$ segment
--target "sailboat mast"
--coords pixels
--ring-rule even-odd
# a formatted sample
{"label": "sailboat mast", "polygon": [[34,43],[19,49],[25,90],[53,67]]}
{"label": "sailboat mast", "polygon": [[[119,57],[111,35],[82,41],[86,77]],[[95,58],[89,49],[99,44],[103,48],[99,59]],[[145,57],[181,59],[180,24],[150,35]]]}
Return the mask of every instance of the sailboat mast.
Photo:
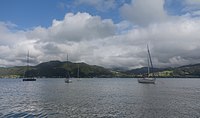
{"label": "sailboat mast", "polygon": [[[68,65],[69,61],[68,58],[69,60],[68,56],[68,52],[67,54],[67,67],[69,67],[69,63]],[[68,70],[67,72],[67,76],[69,77],[66,78],[70,78],[70,74]]]}
{"label": "sailboat mast", "polygon": [[78,65],[77,76],[78,79],[79,77],[79,63]]}
{"label": "sailboat mast", "polygon": [[27,57],[27,68],[26,72],[27,70],[27,76],[26,74],[27,78],[29,75],[29,71],[28,73],[29,69],[29,52],[28,50]]}
{"label": "sailboat mast", "polygon": [[150,72],[150,66],[149,62],[150,64],[149,59],[148,46],[147,44],[147,54],[148,52],[147,57],[148,67],[148,71],[147,75],[149,78]]}
{"label": "sailboat mast", "polygon": [[[153,67],[151,56],[148,45],[147,44],[148,55],[151,66],[152,70],[153,69]],[[154,78],[154,74],[153,70],[152,71],[153,76]]]}

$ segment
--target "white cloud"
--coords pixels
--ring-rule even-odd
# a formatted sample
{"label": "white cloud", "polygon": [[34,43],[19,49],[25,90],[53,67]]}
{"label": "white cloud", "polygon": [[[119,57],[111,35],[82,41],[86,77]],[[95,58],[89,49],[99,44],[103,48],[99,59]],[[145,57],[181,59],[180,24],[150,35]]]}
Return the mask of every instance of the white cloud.
{"label": "white cloud", "polygon": [[28,50],[30,50],[32,51],[32,55],[37,56],[38,54],[38,50],[33,47],[35,43],[35,40],[27,39],[25,31],[20,31],[13,29],[13,25],[15,27],[16,25],[9,23],[9,24],[1,22],[0,25],[0,36],[1,34],[0,41],[0,50],[1,48],[0,56],[0,62],[3,62],[1,63],[0,64],[2,66],[11,66],[20,65],[24,65],[24,63],[26,59],[26,54]]}
{"label": "white cloud", "polygon": [[0,23],[0,50],[6,50],[0,52],[0,66],[21,65],[25,65],[26,54],[29,49],[33,64],[37,64],[41,62],[52,60],[59,60],[64,61],[67,57],[67,52],[69,55],[69,60],[75,62],[83,61],[89,64],[94,64],[106,67],[119,67],[132,68],[146,66],[146,44],[149,43],[152,56],[155,67],[179,66],[185,64],[200,63],[200,57],[198,54],[200,51],[200,38],[199,34],[200,30],[200,20],[191,18],[183,17],[176,20],[172,20],[155,23],[142,27],[135,27],[127,21],[120,22],[119,24],[114,24],[112,20],[108,19],[102,19],[98,16],[92,16],[87,13],[78,13],[76,14],[68,13],[63,20],[54,20],[51,27],[46,28],[38,26],[31,30],[25,31],[18,30],[13,32],[5,23]]}
{"label": "white cloud", "polygon": [[[47,61],[53,59],[65,60],[67,56],[61,56],[62,54],[66,55],[66,52],[73,53],[74,49],[70,49],[79,42],[83,41],[88,42],[92,40],[98,40],[107,37],[115,35],[115,26],[111,20],[107,19],[103,20],[97,16],[92,16],[87,13],[78,13],[76,14],[68,13],[62,21],[54,20],[52,24],[49,28],[45,28],[38,26],[31,30],[25,31],[18,31],[12,32],[12,30],[9,26],[4,23],[0,23],[0,35],[1,33],[0,41],[0,45],[2,49],[7,48],[11,50],[7,54],[11,53],[14,55],[10,57],[0,57],[1,60],[6,61],[10,60],[10,58],[21,60],[23,60],[28,50],[30,50],[31,55],[37,60],[39,60],[35,62]],[[87,46],[82,46],[83,51],[87,49],[92,49]],[[22,65],[24,62],[19,62],[15,65]],[[1,66],[6,64],[0,64]],[[86,51],[90,52],[90,50],[85,51]],[[80,47],[75,47],[78,48]]]}
{"label": "white cloud", "polygon": [[137,25],[141,25],[142,26],[147,25],[152,23],[156,23],[164,21],[166,21],[168,18],[169,17],[163,7],[164,7],[164,0],[132,0],[132,3],[130,4],[126,4],[121,7],[121,13],[123,17],[133,22]]}
{"label": "white cloud", "polygon": [[[148,29],[150,36],[148,36],[153,47],[154,55],[159,61],[158,63],[157,61],[158,66],[175,66],[193,63],[198,63],[200,58],[197,53],[197,52],[200,48],[200,42],[199,38],[198,33],[200,30],[199,26],[200,26],[200,20],[184,19],[176,22],[171,22],[160,24],[154,25],[148,28]],[[179,64],[178,62],[174,63],[173,62],[174,59],[180,59]],[[181,61],[184,60],[186,61]]]}
{"label": "white cloud", "polygon": [[28,37],[33,38],[38,38],[39,36],[40,41],[53,41],[58,42],[73,41],[88,40],[92,40],[98,38],[103,38],[109,36],[114,35],[115,31],[115,26],[112,21],[112,20],[107,19],[103,20],[100,17],[96,16],[92,16],[87,13],[76,13],[78,14],[67,13],[63,21],[53,20],[52,26],[47,29],[39,27],[37,27],[32,31],[28,34]]}

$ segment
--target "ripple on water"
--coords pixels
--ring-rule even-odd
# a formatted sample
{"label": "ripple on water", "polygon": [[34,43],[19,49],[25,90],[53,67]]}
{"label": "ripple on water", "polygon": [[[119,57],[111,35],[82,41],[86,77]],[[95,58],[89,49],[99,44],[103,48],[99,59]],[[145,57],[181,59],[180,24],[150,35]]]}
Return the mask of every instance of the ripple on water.
{"label": "ripple on water", "polygon": [[21,117],[28,118],[37,117],[41,118],[46,117],[56,117],[61,118],[65,117],[76,118],[121,118],[128,117],[141,118],[145,117],[160,118],[170,117],[191,118],[198,118],[200,115],[200,90],[199,86],[200,84],[200,80],[190,80],[188,83],[188,80],[160,80],[154,85],[148,85],[138,84],[136,79],[87,79],[80,82],[75,81],[70,84],[65,84],[62,79],[55,80],[51,79],[47,80],[38,80],[37,82],[27,85],[10,81],[2,83],[0,81],[0,88],[4,85],[3,89],[0,89],[0,118],[10,118]]}
{"label": "ripple on water", "polygon": [[5,115],[2,114],[2,117],[5,118],[17,118],[21,117],[26,118],[32,118],[36,117],[40,118],[47,117],[47,114],[46,113],[38,112],[40,113],[26,112],[22,112],[14,113],[16,112],[11,112]]}

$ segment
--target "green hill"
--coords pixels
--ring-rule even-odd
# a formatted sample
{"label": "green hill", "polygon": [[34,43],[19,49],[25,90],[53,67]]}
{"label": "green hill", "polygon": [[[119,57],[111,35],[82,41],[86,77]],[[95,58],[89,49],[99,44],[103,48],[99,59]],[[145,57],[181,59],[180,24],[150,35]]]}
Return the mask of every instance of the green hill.
{"label": "green hill", "polygon": [[173,76],[176,77],[200,77],[200,64],[195,64],[193,65],[188,65],[179,67],[174,69],[173,72]]}
{"label": "green hill", "polygon": [[10,67],[8,68],[4,67],[0,67],[0,77],[3,78],[16,78],[24,76],[25,70],[26,72],[26,67],[21,67],[17,66],[15,67]]}
{"label": "green hill", "polygon": [[[72,77],[77,77],[78,67],[79,65],[79,77],[84,78],[91,78],[95,77],[99,78],[106,77],[120,77],[124,78],[137,77],[143,77],[141,76],[147,73],[147,68],[145,67],[130,70],[126,70],[122,69],[120,72],[120,69],[107,69],[99,66],[93,65],[89,65],[85,63],[73,63],[68,61],[63,62],[59,61],[50,61],[48,62],[41,63],[35,66],[30,66],[28,72],[26,66],[22,66],[10,67],[6,68],[4,67],[0,67],[0,77],[3,78],[17,78],[30,76],[33,77],[37,77],[44,78],[42,77],[49,78],[61,78],[66,77],[67,73],[69,73],[71,78]],[[196,64],[192,65],[188,65],[174,68],[154,68],[153,70],[156,76],[159,77],[174,77],[178,78],[182,77],[200,77],[200,64]]]}
{"label": "green hill", "polygon": [[[170,77],[181,78],[186,78],[184,77],[191,78],[199,78],[200,76],[200,64],[194,64],[192,65],[187,65],[179,67],[171,68],[154,68],[153,71],[155,74],[155,76],[163,78],[169,77],[170,79]],[[133,74],[133,76],[138,77],[143,77],[141,76],[147,73],[147,67],[141,67],[143,68],[139,68],[126,71],[125,73],[129,74]]]}
{"label": "green hill", "polygon": [[26,67],[22,66],[21,67],[17,66],[19,67],[0,68],[0,77],[5,78],[5,77],[10,78],[20,77],[27,76],[36,77],[55,78],[62,77],[66,77],[66,76],[69,71],[70,76],[73,77],[77,77],[78,67],[79,65],[79,77],[83,78],[94,77],[112,77],[113,75],[113,73],[109,70],[99,66],[93,65],[89,65],[85,63],[74,63],[67,61],[69,62],[53,61],[48,61],[50,62],[45,62],[37,65],[35,66],[31,66],[28,71],[26,71]]}

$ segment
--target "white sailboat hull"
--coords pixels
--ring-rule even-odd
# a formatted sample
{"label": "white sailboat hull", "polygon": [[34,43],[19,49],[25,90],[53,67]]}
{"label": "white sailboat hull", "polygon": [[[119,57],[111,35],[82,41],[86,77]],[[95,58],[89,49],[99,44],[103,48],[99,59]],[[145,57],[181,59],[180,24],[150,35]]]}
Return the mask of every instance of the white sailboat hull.
{"label": "white sailboat hull", "polygon": [[153,78],[138,78],[138,82],[141,83],[151,84],[155,84],[155,80],[157,79]]}
{"label": "white sailboat hull", "polygon": [[65,83],[72,83],[72,80],[68,79],[70,78],[65,78]]}

